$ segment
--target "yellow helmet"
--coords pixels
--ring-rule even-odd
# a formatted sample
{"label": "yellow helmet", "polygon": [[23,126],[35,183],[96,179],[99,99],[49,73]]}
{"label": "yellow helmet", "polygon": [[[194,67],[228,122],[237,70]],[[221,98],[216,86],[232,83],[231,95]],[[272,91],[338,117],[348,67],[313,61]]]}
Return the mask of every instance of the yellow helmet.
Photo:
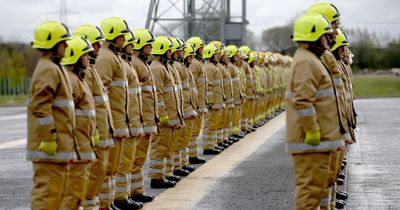
{"label": "yellow helmet", "polygon": [[121,18],[117,17],[108,17],[102,21],[101,26],[100,26],[105,35],[105,39],[108,40],[112,40],[116,38],[118,36],[127,34],[130,30],[126,22],[126,21]]}
{"label": "yellow helmet", "polygon": [[193,57],[196,53],[194,47],[191,45],[187,45],[185,49],[184,58],[186,58],[191,55],[193,55]]}
{"label": "yellow helmet", "polygon": [[337,8],[332,4],[325,2],[320,2],[313,5],[307,9],[306,13],[309,12],[313,12],[318,13],[323,15],[328,19],[330,23],[336,20],[339,20],[340,16],[340,14]]}
{"label": "yellow helmet", "polygon": [[336,36],[336,41],[334,45],[334,46],[331,47],[331,51],[333,51],[337,49],[338,47],[343,46],[348,46],[349,44],[348,40],[347,42],[347,37],[345,35],[342,31],[341,29],[337,29],[337,33],[338,33]]}
{"label": "yellow helmet", "polygon": [[187,46],[185,42],[182,38],[177,38],[177,39],[180,44],[182,49],[185,49]]}
{"label": "yellow helmet", "polygon": [[173,47],[173,42],[168,37],[164,36],[158,36],[157,38],[156,36],[154,43],[152,43],[153,49],[152,47],[151,53],[154,55],[162,55]]}
{"label": "yellow helmet", "polygon": [[225,48],[229,51],[229,57],[232,57],[239,54],[240,53],[239,48],[235,45],[229,45]]}
{"label": "yellow helmet", "polygon": [[154,35],[153,34],[150,30],[144,28],[134,29],[134,33],[136,37],[136,41],[134,45],[134,49],[137,50],[141,49],[145,45],[154,43],[155,39]]}
{"label": "yellow helmet", "polygon": [[257,55],[256,52],[252,51],[249,53],[248,59],[247,63],[248,61],[249,64],[257,59]]}
{"label": "yellow helmet", "polygon": [[94,25],[86,24],[87,25],[82,25],[77,28],[73,33],[74,36],[78,36],[86,38],[91,44],[93,44],[97,42],[100,42],[105,41],[105,38],[103,33],[99,27]]}
{"label": "yellow helmet", "polygon": [[128,44],[132,44],[134,47],[136,40],[136,38],[134,34],[132,33],[134,32],[130,32],[124,35],[124,37],[125,39],[123,47],[127,46]]}
{"label": "yellow helmet", "polygon": [[196,51],[200,48],[205,46],[205,42],[202,38],[195,36],[196,37],[192,37],[187,40],[186,43],[192,45]]}
{"label": "yellow helmet", "polygon": [[209,42],[209,44],[214,44],[218,49],[222,50],[225,46],[222,42],[214,40],[214,41]]}
{"label": "yellow helmet", "polygon": [[209,44],[205,46],[203,50],[203,55],[201,56],[205,59],[208,59],[212,57],[215,54],[220,52],[220,50],[213,44]]}
{"label": "yellow helmet", "polygon": [[243,53],[247,55],[248,58],[251,51],[250,47],[246,45],[245,46],[241,46],[240,49],[241,49]]}
{"label": "yellow helmet", "polygon": [[240,58],[243,59],[248,59],[248,56],[239,48],[238,47]]}
{"label": "yellow helmet", "polygon": [[45,21],[35,28],[34,35],[34,40],[32,43],[32,47],[38,49],[50,49],[54,47],[58,42],[67,40],[71,39],[71,36],[67,27],[63,24],[57,21]]}
{"label": "yellow helmet", "polygon": [[182,47],[180,43],[177,38],[173,37],[169,37],[169,38],[172,42],[173,43],[173,47],[171,49],[171,53],[173,53],[179,50],[182,50]]}
{"label": "yellow helmet", "polygon": [[66,48],[65,57],[63,57],[60,63],[63,65],[71,65],[76,63],[82,55],[89,52],[93,50],[91,43],[86,39],[82,37],[77,36],[73,36],[73,38],[72,39],[67,41],[67,43],[68,47]]}
{"label": "yellow helmet", "polygon": [[303,41],[312,42],[317,40],[323,35],[327,33],[332,33],[333,31],[331,27],[331,25],[328,21],[323,15],[315,13],[307,13],[297,18],[298,19],[294,22],[293,35],[292,41]]}
{"label": "yellow helmet", "polygon": [[263,52],[258,52],[258,62],[261,63],[265,61],[265,53]]}

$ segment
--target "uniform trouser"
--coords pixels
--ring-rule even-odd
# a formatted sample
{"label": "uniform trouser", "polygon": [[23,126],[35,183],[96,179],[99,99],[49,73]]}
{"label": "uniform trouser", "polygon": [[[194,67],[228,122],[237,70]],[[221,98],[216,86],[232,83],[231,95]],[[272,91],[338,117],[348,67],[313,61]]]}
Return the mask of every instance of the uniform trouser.
{"label": "uniform trouser", "polygon": [[326,210],[324,209],[330,209],[331,203],[332,197],[331,199],[332,191],[334,190],[338,172],[338,167],[337,163],[339,160],[339,152],[331,152],[331,156],[329,170],[329,175],[327,183],[325,187],[326,187],[326,191],[324,197],[321,201],[320,205],[320,209]]}
{"label": "uniform trouser", "polygon": [[198,157],[197,151],[198,143],[197,143],[201,130],[204,117],[204,114],[199,114],[197,118],[194,120],[192,132],[189,144],[189,157]]}
{"label": "uniform trouser", "polygon": [[322,199],[324,199],[327,190],[326,187],[330,173],[331,152],[318,152],[314,153],[293,154],[294,167],[295,173],[295,210],[313,210],[318,208]]}
{"label": "uniform trouser", "polygon": [[222,108],[224,109],[220,109],[220,120],[218,122],[218,127],[216,139],[218,141],[215,143],[220,143],[224,141],[225,134],[226,130],[226,126],[228,119],[227,120],[228,114],[228,108]]}
{"label": "uniform trouser", "polygon": [[231,133],[232,134],[238,134],[240,130],[241,126],[240,125],[240,121],[241,111],[242,105],[240,104],[236,104],[232,111],[232,116],[231,121],[232,119],[232,125],[233,129]]}
{"label": "uniform trouser", "polygon": [[89,174],[91,163],[83,162],[76,163],[70,163],[69,165],[68,178],[65,192],[63,196],[63,200],[61,204],[61,209],[77,209],[81,206],[83,206],[85,199],[87,191],[89,176]]}
{"label": "uniform trouser", "polygon": [[182,128],[174,128],[174,130],[170,147],[169,148],[169,155],[166,159],[165,168],[165,172],[166,176],[171,176],[173,175],[174,165],[175,155],[178,162],[180,162],[180,152],[178,152],[175,154],[175,149],[176,151],[179,145],[179,136],[181,132]]}
{"label": "uniform trouser", "polygon": [[241,119],[242,130],[246,130],[250,129],[251,125],[251,122],[253,110],[253,105],[255,100],[253,99],[250,99],[246,100],[243,106],[242,114]]}
{"label": "uniform trouser", "polygon": [[205,115],[204,119],[203,138],[203,149],[213,149],[216,143],[215,140],[215,136],[217,135],[217,131],[219,127],[218,124],[220,119],[221,111],[217,109],[210,109],[208,113],[206,114]]}
{"label": "uniform trouser", "polygon": [[124,139],[124,147],[120,157],[119,165],[118,166],[116,172],[114,176],[115,182],[115,200],[127,200],[130,195],[130,175],[135,157],[136,147],[136,141],[138,137],[129,137]]}
{"label": "uniform trouser", "polygon": [[107,168],[106,172],[106,176],[103,183],[101,187],[100,193],[99,195],[100,207],[103,208],[109,207],[112,203],[114,199],[115,191],[115,184],[114,175],[119,164],[120,158],[121,154],[122,156],[124,145],[124,141],[123,143],[124,138],[115,138],[115,143],[114,147],[110,148]]}
{"label": "uniform trouser", "polygon": [[68,163],[49,163],[33,162],[33,187],[31,193],[31,209],[38,210],[55,210],[59,209],[62,200],[62,196],[65,190],[67,180],[68,172]]}
{"label": "uniform trouser", "polygon": [[85,203],[84,205],[84,209],[92,209],[96,206],[98,205],[98,198],[97,196],[102,192],[100,191],[104,191],[101,187],[104,180],[106,176],[106,172],[108,163],[109,153],[109,148],[103,149],[98,148],[96,152],[99,158],[96,162],[92,163],[91,168],[90,166],[89,179],[88,186]]}
{"label": "uniform trouser", "polygon": [[179,133],[178,140],[178,144],[176,148],[175,147],[174,158],[174,170],[178,170],[182,168],[184,166],[189,164],[188,149],[189,144],[192,133],[193,128],[195,119],[185,119],[185,125],[181,130]]}
{"label": "uniform trouser", "polygon": [[226,129],[224,133],[224,139],[227,140],[232,133],[234,128],[233,116],[235,111],[235,107],[231,107],[229,108],[228,109],[228,113],[226,123]]}
{"label": "uniform trouser", "polygon": [[148,175],[150,179],[165,179],[165,164],[164,162],[166,158],[170,157],[170,151],[175,133],[177,129],[171,126],[160,125],[160,133],[153,135],[153,138],[151,142],[150,152],[150,156],[149,171]]}
{"label": "uniform trouser", "polygon": [[144,184],[143,171],[143,167],[147,158],[150,146],[151,139],[151,135],[149,134],[145,134],[147,135],[140,136],[138,137],[136,147],[135,157],[132,169],[131,170],[131,195],[137,195],[144,194],[144,189],[145,191]]}

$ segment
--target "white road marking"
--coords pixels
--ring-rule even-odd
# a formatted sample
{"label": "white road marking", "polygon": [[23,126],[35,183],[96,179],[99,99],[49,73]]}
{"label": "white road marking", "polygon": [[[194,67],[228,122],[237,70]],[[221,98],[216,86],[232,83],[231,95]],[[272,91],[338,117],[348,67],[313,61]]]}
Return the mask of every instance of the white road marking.
{"label": "white road marking", "polygon": [[21,114],[11,115],[1,116],[0,117],[0,121],[15,119],[23,119],[27,117],[27,114],[25,113]]}
{"label": "white road marking", "polygon": [[3,149],[11,148],[26,144],[27,140],[26,138],[22,138],[24,139],[20,139],[7,142],[3,143],[0,143],[0,150]]}

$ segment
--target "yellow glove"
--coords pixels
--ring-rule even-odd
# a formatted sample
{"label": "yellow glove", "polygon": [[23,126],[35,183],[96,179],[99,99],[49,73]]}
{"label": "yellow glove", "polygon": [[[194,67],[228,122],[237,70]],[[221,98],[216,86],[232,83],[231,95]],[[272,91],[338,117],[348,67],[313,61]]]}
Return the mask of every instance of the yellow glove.
{"label": "yellow glove", "polygon": [[49,155],[55,155],[55,154],[57,150],[57,144],[56,140],[48,140],[44,141],[41,141],[41,142],[38,148],[42,151],[48,154]]}
{"label": "yellow glove", "polygon": [[318,130],[314,131],[312,131],[306,132],[305,143],[308,144],[313,145],[311,146],[316,146],[320,144],[320,131]]}
{"label": "yellow glove", "polygon": [[94,146],[98,146],[99,144],[100,139],[99,134],[95,134],[97,135],[92,136],[92,141],[93,139]]}
{"label": "yellow glove", "polygon": [[169,117],[167,116],[160,116],[160,123],[167,124],[168,124],[169,120]]}

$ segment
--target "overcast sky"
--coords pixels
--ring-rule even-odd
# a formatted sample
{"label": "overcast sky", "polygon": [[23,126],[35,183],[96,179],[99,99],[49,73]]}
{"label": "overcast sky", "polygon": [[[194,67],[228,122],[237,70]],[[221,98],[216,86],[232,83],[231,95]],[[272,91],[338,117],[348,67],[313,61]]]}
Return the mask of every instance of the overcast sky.
{"label": "overcast sky", "polygon": [[[59,20],[60,0],[0,0],[1,9],[0,16],[0,37],[6,41],[19,41],[30,42],[33,38],[33,29],[44,20],[53,19]],[[358,27],[363,28],[367,28],[378,33],[384,34],[388,33],[393,37],[399,37],[400,33],[400,0],[376,0],[372,1],[364,0],[333,0],[328,1],[336,5],[342,16],[341,22],[344,27],[349,28]],[[71,29],[82,24],[87,23],[99,25],[103,18],[110,16],[119,16],[126,19],[131,28],[145,27],[146,19],[150,0],[66,0],[68,11],[68,25]],[[247,0],[247,18],[249,22],[248,28],[260,36],[262,31],[271,27],[284,25],[295,18],[311,5],[319,1],[313,0]],[[233,6],[241,0],[231,0]],[[167,0],[160,1],[168,4]]]}

